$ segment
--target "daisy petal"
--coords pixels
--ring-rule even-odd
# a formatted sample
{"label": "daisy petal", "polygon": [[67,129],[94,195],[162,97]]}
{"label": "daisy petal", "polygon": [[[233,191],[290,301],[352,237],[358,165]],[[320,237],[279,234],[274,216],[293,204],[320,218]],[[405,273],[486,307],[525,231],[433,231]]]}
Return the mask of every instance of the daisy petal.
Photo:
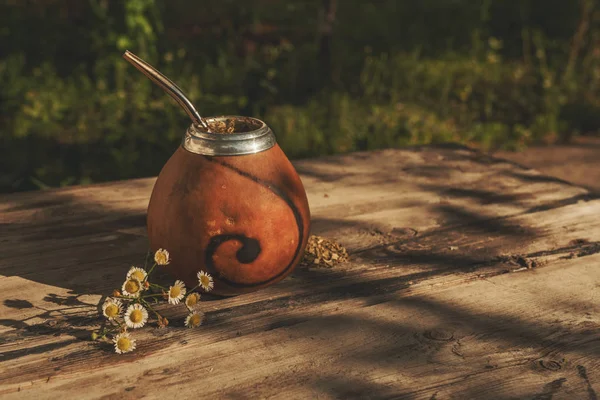
{"label": "daisy petal", "polygon": [[211,275],[203,271],[198,271],[197,276],[199,282],[199,286],[201,286],[206,292],[210,292],[214,287],[214,283],[213,279]]}
{"label": "daisy petal", "polygon": [[136,348],[136,340],[127,332],[122,332],[114,337],[113,342],[115,346],[115,352],[119,354],[126,353],[132,351]]}
{"label": "daisy petal", "polygon": [[130,328],[134,328],[134,329],[143,327],[146,323],[148,319],[148,312],[142,305],[138,304],[131,304],[127,309],[124,317],[126,325]]}
{"label": "daisy petal", "polygon": [[190,311],[194,311],[199,305],[199,303],[201,296],[199,293],[191,293],[186,297],[185,302],[186,306]]}
{"label": "daisy petal", "polygon": [[147,277],[147,272],[142,268],[132,266],[128,272],[127,275],[127,279],[131,279],[132,278],[136,279],[141,282],[143,282]]}
{"label": "daisy petal", "polygon": [[102,311],[103,315],[110,320],[117,318],[122,311],[122,303],[119,299],[107,298],[104,303],[102,307]]}
{"label": "daisy petal", "polygon": [[204,313],[202,313],[198,311],[194,311],[187,316],[185,321],[185,325],[190,328],[194,328],[199,326],[203,323],[204,317]]}
{"label": "daisy petal", "polygon": [[170,286],[168,293],[168,302],[175,305],[179,303],[184,297],[186,293],[186,290],[184,282],[180,280],[176,280],[173,286]]}
{"label": "daisy petal", "polygon": [[168,251],[164,249],[160,249],[156,251],[154,258],[156,264],[161,265],[168,265],[170,262],[170,256]]}
{"label": "daisy petal", "polygon": [[143,284],[137,279],[130,277],[124,283],[122,287],[122,291],[124,296],[135,297],[139,297],[144,288]]}

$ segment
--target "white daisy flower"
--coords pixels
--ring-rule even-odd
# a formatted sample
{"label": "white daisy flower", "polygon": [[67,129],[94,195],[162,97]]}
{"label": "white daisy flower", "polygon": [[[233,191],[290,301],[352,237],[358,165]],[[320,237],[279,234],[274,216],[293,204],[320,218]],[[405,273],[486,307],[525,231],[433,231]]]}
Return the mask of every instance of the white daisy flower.
{"label": "white daisy flower", "polygon": [[193,311],[195,312],[192,312],[187,316],[185,321],[185,325],[190,328],[194,328],[200,326],[202,323],[204,319],[204,313],[197,311]]}
{"label": "white daisy flower", "polygon": [[197,275],[199,282],[199,286],[201,286],[206,292],[210,292],[213,288],[214,287],[214,283],[213,279],[211,275],[203,271],[198,271]]}
{"label": "white daisy flower", "polygon": [[201,296],[199,293],[191,293],[185,298],[185,303],[188,309],[191,311],[195,310],[197,306],[198,307]]}
{"label": "white daisy flower", "polygon": [[160,249],[156,251],[154,258],[156,264],[161,265],[167,265],[170,263],[169,252],[164,249]]}
{"label": "white daisy flower", "polygon": [[144,269],[137,267],[132,266],[128,272],[127,275],[127,279],[133,278],[138,280],[138,281],[142,282],[146,279],[147,275],[147,273]]}
{"label": "white daisy flower", "polygon": [[141,293],[144,289],[142,283],[137,279],[130,277],[124,283],[122,287],[122,291],[124,296],[135,297],[139,297]]}
{"label": "white daisy flower", "polygon": [[182,300],[186,293],[186,290],[184,282],[180,280],[176,280],[173,286],[170,286],[168,293],[168,303],[176,305]]}
{"label": "white daisy flower", "polygon": [[104,316],[110,320],[117,318],[122,311],[122,303],[119,299],[107,298],[104,303],[102,307],[102,312]]}
{"label": "white daisy flower", "polygon": [[114,337],[113,340],[115,347],[115,352],[119,354],[126,353],[132,351],[136,348],[136,340],[127,332],[122,332]]}
{"label": "white daisy flower", "polygon": [[132,328],[140,328],[144,326],[148,319],[148,312],[142,305],[138,304],[131,304],[127,309],[124,317],[127,327]]}

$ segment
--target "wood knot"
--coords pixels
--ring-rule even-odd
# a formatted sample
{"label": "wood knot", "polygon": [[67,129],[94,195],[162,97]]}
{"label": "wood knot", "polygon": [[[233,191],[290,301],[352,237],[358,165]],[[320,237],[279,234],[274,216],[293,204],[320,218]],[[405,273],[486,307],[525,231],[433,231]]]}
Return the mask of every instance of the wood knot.
{"label": "wood knot", "polygon": [[562,367],[561,362],[554,360],[539,360],[539,365],[546,370],[555,371],[561,370]]}
{"label": "wood knot", "polygon": [[424,334],[425,337],[431,340],[440,341],[448,341],[452,340],[454,336],[453,335],[454,332],[447,329],[440,328],[436,328],[436,329],[426,331]]}

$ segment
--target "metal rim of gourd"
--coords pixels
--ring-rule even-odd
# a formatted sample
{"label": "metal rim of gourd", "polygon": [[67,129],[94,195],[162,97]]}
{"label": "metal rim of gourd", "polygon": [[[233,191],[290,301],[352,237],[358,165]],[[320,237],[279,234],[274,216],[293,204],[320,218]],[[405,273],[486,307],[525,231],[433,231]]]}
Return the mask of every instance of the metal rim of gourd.
{"label": "metal rim of gourd", "polygon": [[246,132],[220,133],[216,133],[208,132],[198,129],[195,124],[191,124],[184,136],[182,143],[182,147],[186,150],[196,154],[215,156],[236,155],[245,155],[258,153],[272,148],[276,144],[276,139],[272,131],[265,122],[256,118],[237,116],[219,116],[213,117],[205,118],[209,126],[215,123],[235,119],[254,122],[257,128]]}

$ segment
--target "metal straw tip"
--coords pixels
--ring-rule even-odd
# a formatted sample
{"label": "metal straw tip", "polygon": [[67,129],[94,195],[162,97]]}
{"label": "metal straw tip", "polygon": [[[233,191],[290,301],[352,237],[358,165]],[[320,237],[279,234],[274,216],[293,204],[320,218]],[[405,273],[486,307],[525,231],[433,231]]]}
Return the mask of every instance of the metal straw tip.
{"label": "metal straw tip", "polygon": [[210,132],[210,129],[207,123],[200,115],[195,108],[192,103],[178,86],[168,78],[156,69],[136,55],[128,50],[124,50],[123,57],[125,59],[156,84],[168,93],[185,111],[192,120],[194,125],[201,126],[205,129]]}

